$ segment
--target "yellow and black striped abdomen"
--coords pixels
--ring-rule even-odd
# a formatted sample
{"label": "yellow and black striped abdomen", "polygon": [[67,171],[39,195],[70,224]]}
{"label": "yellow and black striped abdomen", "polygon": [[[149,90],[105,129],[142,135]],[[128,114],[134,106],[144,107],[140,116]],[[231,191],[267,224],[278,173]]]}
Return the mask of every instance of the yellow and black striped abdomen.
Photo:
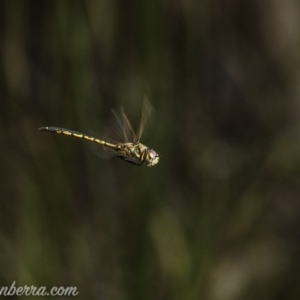
{"label": "yellow and black striped abdomen", "polygon": [[38,129],[42,131],[47,131],[53,133],[55,133],[82,139],[92,142],[94,142],[101,145],[106,146],[113,149],[116,149],[117,147],[116,145],[109,143],[106,142],[91,136],[84,134],[71,130],[59,127],[55,127],[51,126],[52,127],[42,127]]}

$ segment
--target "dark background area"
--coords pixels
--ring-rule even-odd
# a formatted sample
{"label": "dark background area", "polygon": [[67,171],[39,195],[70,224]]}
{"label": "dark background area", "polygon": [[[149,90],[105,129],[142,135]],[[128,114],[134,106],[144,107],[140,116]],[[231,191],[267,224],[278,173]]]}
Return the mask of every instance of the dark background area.
{"label": "dark background area", "polygon": [[[0,97],[1,101],[0,120],[0,286],[22,285],[48,286],[78,286],[78,299],[118,300],[123,299],[221,300],[258,299],[299,299],[300,295],[300,66],[300,2],[296,0],[197,1],[157,0],[16,1],[2,0],[0,4]],[[38,131],[40,126],[60,126],[100,137],[110,136],[113,109],[123,106],[130,120],[137,128],[145,93],[156,110],[142,142],[154,149],[162,156],[159,164],[152,168],[134,166],[115,158],[101,159],[103,153],[87,142]]]}

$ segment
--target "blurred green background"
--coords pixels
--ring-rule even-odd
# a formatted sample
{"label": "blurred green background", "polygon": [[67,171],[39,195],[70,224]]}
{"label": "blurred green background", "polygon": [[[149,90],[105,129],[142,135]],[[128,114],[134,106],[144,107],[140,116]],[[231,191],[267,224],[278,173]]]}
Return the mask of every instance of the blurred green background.
{"label": "blurred green background", "polygon": [[[125,0],[60,0],[54,1],[0,0],[0,32],[1,50],[0,73],[0,148],[0,286],[23,285],[48,286],[78,286],[78,299],[121,300],[160,299],[185,300],[300,299],[300,4],[298,0],[259,1],[255,0],[237,1],[149,0],[139,1]],[[109,136],[112,122],[111,109],[123,106],[134,126],[138,125],[142,103],[145,93],[156,109],[143,142],[161,154],[161,162],[152,168],[134,166],[115,158],[101,159],[102,154],[88,143],[79,140],[38,131],[40,126],[59,126],[102,137]]]}

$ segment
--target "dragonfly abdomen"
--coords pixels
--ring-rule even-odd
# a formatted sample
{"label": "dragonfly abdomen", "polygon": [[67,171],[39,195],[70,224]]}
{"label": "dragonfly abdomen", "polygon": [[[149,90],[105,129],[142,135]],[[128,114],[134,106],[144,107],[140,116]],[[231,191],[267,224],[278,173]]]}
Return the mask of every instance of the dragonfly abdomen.
{"label": "dragonfly abdomen", "polygon": [[92,142],[114,149],[116,149],[117,146],[113,144],[109,143],[106,142],[97,138],[75,131],[59,127],[55,127],[52,126],[48,127],[42,127],[38,129],[42,131],[47,131],[52,133],[61,134],[68,136],[72,136],[73,137],[83,139]]}

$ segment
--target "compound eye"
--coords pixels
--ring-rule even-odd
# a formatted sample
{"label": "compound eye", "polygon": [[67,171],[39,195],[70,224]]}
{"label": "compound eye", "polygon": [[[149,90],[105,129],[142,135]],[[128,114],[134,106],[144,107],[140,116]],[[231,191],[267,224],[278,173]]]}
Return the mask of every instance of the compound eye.
{"label": "compound eye", "polygon": [[156,157],[157,155],[155,151],[154,150],[150,150],[147,155],[147,160],[148,162],[152,162]]}
{"label": "compound eye", "polygon": [[153,150],[148,150],[145,157],[145,162],[148,167],[150,167],[156,165],[159,161],[159,157],[158,153]]}

